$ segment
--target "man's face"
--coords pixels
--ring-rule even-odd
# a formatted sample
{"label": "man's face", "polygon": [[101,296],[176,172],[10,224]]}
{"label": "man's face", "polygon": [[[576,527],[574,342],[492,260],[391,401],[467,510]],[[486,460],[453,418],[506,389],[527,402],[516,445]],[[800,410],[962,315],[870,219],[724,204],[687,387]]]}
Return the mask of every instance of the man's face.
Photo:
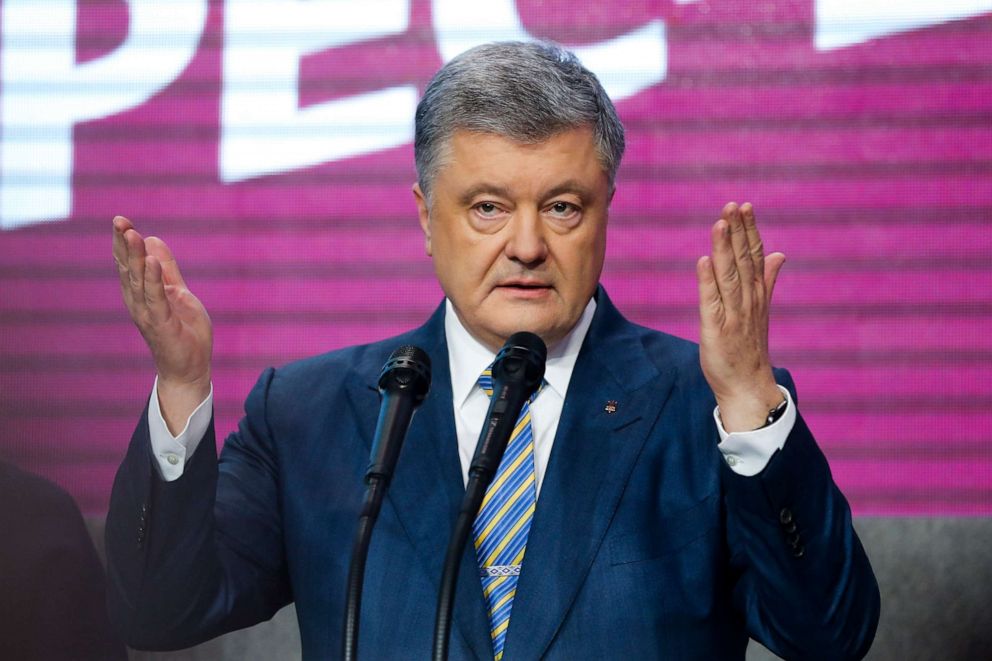
{"label": "man's face", "polygon": [[446,159],[434,178],[432,203],[429,207],[418,185],[414,187],[428,255],[432,256],[438,280],[464,325],[475,338],[495,351],[517,330],[537,333],[550,347],[571,331],[595,290],[604,262],[608,208],[613,192],[597,155],[592,130],[580,128],[563,132],[539,144],[522,144],[492,134],[456,131],[450,140]]}

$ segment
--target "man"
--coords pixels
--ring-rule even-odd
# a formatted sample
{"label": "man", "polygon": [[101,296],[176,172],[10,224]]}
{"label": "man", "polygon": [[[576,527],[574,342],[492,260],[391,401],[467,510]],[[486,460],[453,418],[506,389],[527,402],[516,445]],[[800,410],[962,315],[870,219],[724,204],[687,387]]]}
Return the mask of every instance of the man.
{"label": "man", "polygon": [[216,462],[210,407],[211,324],[163,241],[142,238],[125,218],[114,220],[114,250],[126,304],[155,356],[158,380],[115,484],[108,528],[113,616],[133,646],[179,648],[265,619],[294,599],[306,658],[328,658],[338,654],[348,558],[379,401],[374,386],[385,357],[401,343],[421,346],[433,360],[433,387],[411,427],[369,554],[359,650],[368,658],[422,658],[430,652],[435,600],[444,551],[488,401],[477,379],[509,335],[523,329],[539,334],[550,348],[546,379],[523,429],[534,438],[505,469],[518,486],[506,508],[519,510],[513,559],[494,562],[485,552],[490,525],[477,518],[474,545],[463,558],[456,599],[452,659],[742,658],[749,634],[789,658],[860,658],[871,643],[878,616],[878,588],[840,495],[789,391],[791,379],[770,366],[767,347],[768,306],[783,254],[765,255],[751,206],[727,204],[712,231],[713,254],[697,262],[703,337],[699,346],[624,321],[598,283],[604,260],[608,211],[624,146],[622,125],[599,83],[571,54],[549,45],[507,43],[482,46],[455,58],[433,78],[417,110],[415,147],[419,181],[413,189],[426,246],[447,299],[424,326],[395,339],[327,354],[264,373],[246,401],[246,416]]}
{"label": "man", "polygon": [[124,645],[113,633],[104,607],[105,593],[103,569],[81,514],[71,496],[55,484],[0,460],[0,529],[5,537],[0,544],[0,658],[22,661],[124,661],[127,657]]}

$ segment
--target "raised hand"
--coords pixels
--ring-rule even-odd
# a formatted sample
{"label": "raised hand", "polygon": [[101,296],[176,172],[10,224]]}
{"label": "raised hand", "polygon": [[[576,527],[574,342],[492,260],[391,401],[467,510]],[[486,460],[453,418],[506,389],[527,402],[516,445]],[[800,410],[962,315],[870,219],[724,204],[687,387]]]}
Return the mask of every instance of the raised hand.
{"label": "raised hand", "polygon": [[189,416],[210,392],[212,341],[212,325],[204,306],[185,284],[175,259],[167,245],[156,237],[142,238],[128,219],[118,216],[113,219],[113,254],[120,280],[122,295],[131,317],[151,350],[159,378],[158,389],[160,408],[170,430],[175,434],[183,428]]}
{"label": "raised hand", "polygon": [[705,376],[716,398],[724,428],[729,432],[748,431],[762,426],[769,411],[782,401],[782,396],[775,383],[768,351],[769,308],[776,279],[785,259],[783,253],[772,253],[766,257],[751,204],[747,203],[739,207],[732,202],[726,205],[711,231],[713,255],[700,258],[697,263],[701,320],[700,361]]}

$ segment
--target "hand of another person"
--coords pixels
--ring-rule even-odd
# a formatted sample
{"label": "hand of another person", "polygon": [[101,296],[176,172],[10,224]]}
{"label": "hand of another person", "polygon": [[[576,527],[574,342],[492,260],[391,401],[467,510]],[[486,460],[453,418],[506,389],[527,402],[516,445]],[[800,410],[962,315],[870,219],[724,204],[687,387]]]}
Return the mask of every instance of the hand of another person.
{"label": "hand of another person", "polygon": [[766,257],[751,204],[746,203],[740,207],[732,202],[726,205],[711,231],[713,255],[700,258],[697,263],[701,322],[700,359],[703,372],[716,398],[724,428],[729,432],[749,431],[763,426],[769,411],[782,401],[782,395],[776,385],[772,371],[768,346],[769,308],[776,279],[786,257],[781,253],[772,253]]}
{"label": "hand of another person", "polygon": [[175,259],[167,245],[157,237],[142,238],[128,219],[118,216],[113,219],[113,255],[118,271],[123,298],[131,317],[151,350],[158,375],[158,389],[160,408],[167,424],[174,434],[183,429],[189,416],[210,392],[212,341],[212,325],[206,310],[185,284]]}

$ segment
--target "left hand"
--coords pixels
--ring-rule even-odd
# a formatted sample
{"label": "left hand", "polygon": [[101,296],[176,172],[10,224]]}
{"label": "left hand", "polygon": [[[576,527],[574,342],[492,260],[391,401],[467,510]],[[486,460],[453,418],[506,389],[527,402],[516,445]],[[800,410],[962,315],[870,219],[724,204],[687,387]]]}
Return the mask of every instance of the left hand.
{"label": "left hand", "polygon": [[766,257],[751,204],[746,203],[739,207],[732,202],[726,205],[711,231],[713,254],[697,261],[701,321],[700,360],[704,375],[715,395],[724,427],[727,432],[749,431],[763,426],[769,410],[782,401],[782,395],[775,383],[768,351],[769,308],[776,279],[785,259],[783,253],[772,253]]}

